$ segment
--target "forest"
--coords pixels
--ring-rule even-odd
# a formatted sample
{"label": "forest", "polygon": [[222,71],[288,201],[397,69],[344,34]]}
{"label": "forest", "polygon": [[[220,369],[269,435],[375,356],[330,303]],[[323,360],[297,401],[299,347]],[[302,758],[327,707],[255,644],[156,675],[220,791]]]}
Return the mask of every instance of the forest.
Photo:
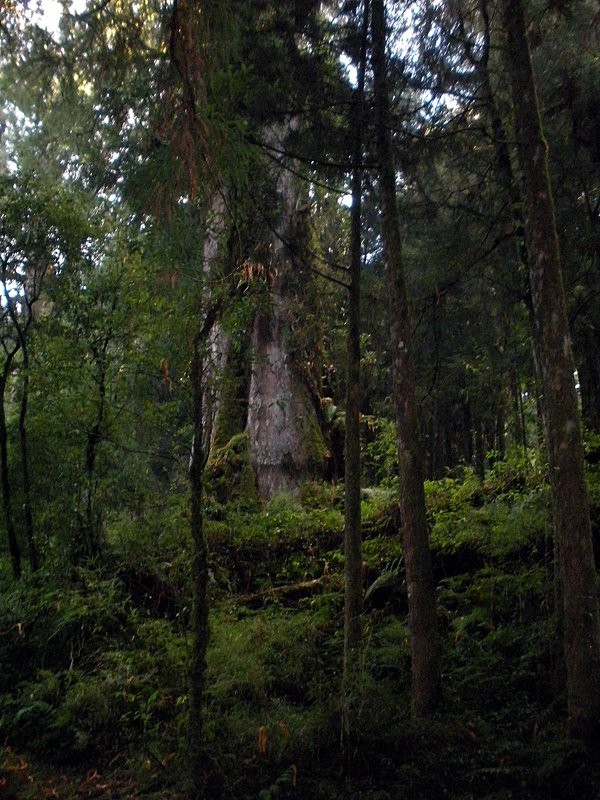
{"label": "forest", "polygon": [[561,800],[600,798],[600,626],[596,562],[600,545],[600,6],[588,0],[0,0],[0,799],[5,800]]}

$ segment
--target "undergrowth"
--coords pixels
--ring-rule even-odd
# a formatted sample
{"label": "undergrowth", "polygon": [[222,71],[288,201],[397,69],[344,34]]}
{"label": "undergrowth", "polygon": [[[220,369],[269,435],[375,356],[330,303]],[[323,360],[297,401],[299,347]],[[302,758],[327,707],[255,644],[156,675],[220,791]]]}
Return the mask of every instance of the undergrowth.
{"label": "undergrowth", "polygon": [[[592,800],[600,786],[595,756],[563,736],[564,698],[559,692],[552,603],[552,543],[549,534],[548,495],[539,469],[520,464],[497,466],[482,483],[470,470],[426,485],[440,629],[443,642],[443,704],[434,719],[416,723],[410,716],[410,646],[397,503],[392,489],[365,490],[363,497],[365,594],[364,647],[360,679],[359,732],[351,797],[369,800],[466,800],[470,798],[552,800],[576,796]],[[189,539],[186,503],[172,500],[141,515],[112,519],[102,565],[27,578],[6,588],[0,606],[0,734],[6,743],[1,774],[13,781],[18,752],[55,765],[115,764],[138,777],[138,786],[165,787],[176,797],[186,729],[189,597]],[[339,763],[339,705],[343,640],[342,552],[343,494],[338,486],[311,484],[299,495],[280,495],[264,508],[220,505],[216,515],[207,514],[206,532],[210,545],[211,636],[207,660],[205,724],[207,792],[214,798],[328,798],[348,796]],[[594,468],[587,477],[594,488],[598,477]]]}

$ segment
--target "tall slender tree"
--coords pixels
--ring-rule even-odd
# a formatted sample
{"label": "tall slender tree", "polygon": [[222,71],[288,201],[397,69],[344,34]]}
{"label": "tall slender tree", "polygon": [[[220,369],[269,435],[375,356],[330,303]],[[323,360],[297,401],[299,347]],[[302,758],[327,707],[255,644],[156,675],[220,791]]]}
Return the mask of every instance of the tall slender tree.
{"label": "tall slender tree", "polygon": [[365,82],[370,1],[363,0],[357,72],[357,84],[354,90],[354,102],[350,105],[352,140],[352,196],[350,240],[346,370],[345,481],[344,571],[345,581],[344,651],[341,743],[344,767],[348,770],[357,729],[357,711],[359,700],[358,682],[362,649],[363,579],[362,570],[361,517],[360,497],[361,481],[360,434],[360,359],[361,355],[360,336],[361,300],[363,156],[365,105]]}
{"label": "tall slender tree", "polygon": [[189,677],[189,688],[190,698],[187,735],[188,743],[188,800],[202,800],[205,791],[204,776],[203,708],[207,650],[209,634],[209,608],[207,591],[208,573],[208,548],[204,533],[203,512],[203,472],[207,457],[205,446],[203,407],[205,388],[203,377],[207,340],[219,314],[220,308],[217,304],[209,308],[203,321],[194,334],[190,374],[192,401],[193,442],[189,471],[190,493],[190,522],[193,549],[191,566],[193,593],[192,620],[193,641],[190,658]]}
{"label": "tall slender tree", "polygon": [[385,6],[384,0],[372,0],[372,54],[377,132],[379,190],[382,216],[381,223],[388,282],[390,347],[399,469],[399,492],[411,635],[412,679],[412,703],[415,714],[427,714],[438,702],[440,686],[440,659],[435,597],[428,540],[428,530],[425,506],[423,462],[419,440],[412,355],[412,332],[404,271],[399,212],[396,197],[396,166],[391,134],[392,126],[387,72]]}
{"label": "tall slender tree", "polygon": [[528,251],[538,366],[543,397],[544,423],[554,515],[555,535],[561,586],[564,647],[567,678],[568,728],[572,735],[590,737],[598,730],[600,711],[600,641],[596,576],[592,546],[590,516],[583,471],[583,452],[580,417],[575,386],[573,363],[553,199],[547,165],[548,149],[543,134],[526,30],[525,14],[522,0],[503,0],[502,9],[507,41],[507,61],[512,93],[518,164],[518,173],[523,205],[525,232]]}

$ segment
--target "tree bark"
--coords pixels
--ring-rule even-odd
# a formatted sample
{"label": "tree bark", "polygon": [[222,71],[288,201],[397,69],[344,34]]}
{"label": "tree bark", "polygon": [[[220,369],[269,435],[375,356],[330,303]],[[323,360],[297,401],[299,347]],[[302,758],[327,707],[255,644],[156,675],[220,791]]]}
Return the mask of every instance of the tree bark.
{"label": "tree bark", "polygon": [[21,551],[17,537],[12,514],[12,494],[8,464],[8,435],[6,419],[5,398],[7,385],[13,361],[18,349],[18,345],[11,350],[5,351],[5,360],[0,378],[0,480],[2,491],[3,512],[7,535],[13,576],[15,580],[19,580],[22,572],[21,559]]}
{"label": "tree bark", "polygon": [[363,591],[361,521],[360,396],[360,356],[361,265],[362,257],[362,164],[363,142],[364,98],[367,41],[369,18],[369,1],[364,0],[362,30],[357,84],[351,109],[353,146],[351,229],[347,332],[346,372],[345,457],[344,591],[344,645],[341,750],[344,769],[348,773],[358,729],[359,681],[363,632],[362,627]]}
{"label": "tree bark", "polygon": [[94,558],[100,554],[101,546],[101,533],[98,518],[97,520],[95,498],[97,481],[96,476],[96,461],[98,453],[98,448],[102,441],[105,420],[106,406],[107,350],[113,335],[110,329],[99,345],[93,345],[91,349],[97,371],[96,376],[97,391],[95,420],[87,435],[85,462],[85,505],[84,509],[82,550],[86,549],[89,556]]}
{"label": "tree bark", "polygon": [[18,300],[14,292],[14,279],[9,259],[2,262],[0,279],[3,287],[4,303],[3,320],[9,320],[11,331],[2,342],[5,360],[0,377],[0,479],[2,490],[5,522],[14,578],[19,578],[21,574],[21,551],[16,534],[11,506],[12,494],[8,465],[8,435],[6,419],[5,396],[8,382],[14,359],[20,350],[22,354],[23,382],[18,420],[18,428],[21,463],[25,539],[27,543],[30,567],[33,572],[39,568],[39,559],[35,542],[32,509],[26,422],[29,396],[29,365],[28,332],[34,317],[34,306],[39,300],[42,283],[48,269],[49,259],[44,253],[32,261],[27,253],[26,260],[26,279],[20,284]]}
{"label": "tree bark", "polygon": [[412,700],[414,713],[418,715],[430,712],[438,702],[440,689],[440,655],[435,598],[428,538],[423,479],[423,462],[418,433],[411,341],[412,335],[404,274],[399,214],[396,199],[396,174],[391,132],[391,121],[385,49],[386,38],[384,0],[372,0],[372,29],[373,67],[377,128],[379,171],[379,186],[382,214],[382,232],[389,287],[389,320],[399,468],[399,487],[411,635],[412,677]]}
{"label": "tree bark", "polygon": [[33,573],[39,568],[39,559],[35,539],[31,497],[31,487],[26,420],[27,416],[29,395],[29,353],[27,341],[23,337],[21,344],[23,361],[22,365],[23,371],[23,380],[18,424],[21,461],[21,467],[23,486],[23,508],[25,537],[27,544],[30,567]]}
{"label": "tree bark", "polygon": [[[250,381],[248,407],[249,458],[260,494],[268,498],[281,491],[292,491],[307,480],[322,476],[324,469],[326,446],[317,415],[313,397],[289,349],[292,336],[292,312],[298,308],[298,298],[292,285],[303,271],[302,215],[308,212],[302,210],[295,176],[283,164],[276,178],[276,193],[280,214],[276,223],[271,223],[270,262],[261,265],[270,290],[268,300],[256,315],[252,336],[253,358]],[[280,148],[288,133],[297,127],[298,121],[291,117],[283,127],[284,131],[269,129],[268,138]]]}
{"label": "tree bark", "polygon": [[502,8],[508,45],[507,55],[513,102],[519,172],[529,264],[536,341],[543,400],[545,432],[554,515],[555,534],[559,559],[564,645],[567,679],[568,728],[571,735],[589,738],[598,730],[600,706],[600,646],[595,566],[593,557],[590,518],[583,472],[583,448],[559,249],[547,161],[547,146],[543,136],[526,32],[525,17],[522,0],[504,0]]}
{"label": "tree bark", "polygon": [[202,734],[202,711],[206,666],[206,654],[209,633],[207,591],[207,547],[203,529],[202,492],[203,446],[202,398],[203,392],[202,369],[203,364],[202,351],[203,344],[197,335],[194,340],[191,373],[194,436],[189,474],[191,498],[190,503],[190,522],[192,541],[192,560],[191,564],[193,599],[192,614],[192,627],[193,637],[189,671],[189,691],[188,752],[190,776],[190,800],[199,800],[203,797],[204,783],[202,778],[204,761]]}
{"label": "tree bark", "polygon": [[189,668],[189,710],[187,734],[188,764],[188,800],[203,800],[204,794],[203,702],[206,670],[206,655],[209,637],[209,608],[207,592],[208,572],[208,551],[203,522],[203,472],[207,455],[205,445],[205,420],[203,414],[203,403],[205,392],[203,376],[206,341],[216,322],[221,307],[215,305],[208,312],[203,324],[195,334],[193,341],[190,377],[192,400],[192,415],[193,437],[189,473],[190,497],[190,527],[192,543],[191,573],[192,577],[192,641]]}
{"label": "tree bark", "polygon": [[[510,204],[517,267],[523,283],[523,296],[530,320],[532,353],[535,367],[535,394],[538,426],[543,430],[544,424],[544,411],[540,388],[542,384],[540,364],[539,339],[535,334],[535,323],[530,284],[530,254],[525,239],[526,235],[521,192],[513,170],[509,141],[492,86],[489,69],[492,30],[489,17],[487,0],[480,0],[479,6],[483,25],[484,49],[478,68],[483,90],[483,99],[492,129],[498,177]],[[564,658],[562,599],[562,584],[560,570],[559,540],[555,536],[554,547],[554,567],[553,584],[554,606],[554,639],[556,647],[553,656],[554,663],[552,684],[556,696],[563,694],[566,688],[566,669]],[[527,448],[526,429],[522,398],[519,398],[524,447]],[[543,440],[543,435],[537,437],[539,443]]]}
{"label": "tree bark", "polygon": [[[220,324],[216,322],[209,334],[208,343],[208,356],[205,370],[203,407],[205,446],[209,448],[214,443],[219,417],[222,416],[223,404],[227,405],[229,401],[222,380],[229,349],[228,336]],[[214,286],[218,279],[223,280],[223,240],[226,236],[227,222],[227,207],[223,190],[217,190],[209,200],[205,235],[203,247],[204,270],[207,286]]]}
{"label": "tree bark", "polygon": [[[6,264],[3,269],[2,281],[7,299],[6,310],[16,335],[14,347],[10,361],[20,348],[22,355],[23,378],[18,421],[19,444],[20,450],[23,499],[23,516],[25,539],[27,543],[30,568],[34,573],[39,567],[39,558],[35,540],[31,498],[31,485],[29,463],[27,429],[26,425],[29,397],[29,357],[28,332],[36,314],[34,310],[39,301],[43,281],[48,269],[48,260],[43,256],[27,266],[27,278],[22,285],[23,295],[19,303],[15,303],[7,289],[7,277]],[[2,388],[6,389],[6,380]]]}

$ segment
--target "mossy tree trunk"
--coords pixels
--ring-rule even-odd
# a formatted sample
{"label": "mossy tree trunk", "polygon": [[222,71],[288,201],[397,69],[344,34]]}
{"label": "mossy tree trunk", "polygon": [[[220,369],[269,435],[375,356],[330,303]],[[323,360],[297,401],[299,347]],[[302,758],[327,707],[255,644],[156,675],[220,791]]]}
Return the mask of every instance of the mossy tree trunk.
{"label": "mossy tree trunk", "polygon": [[440,685],[440,654],[434,588],[431,566],[425,505],[423,460],[419,441],[411,341],[412,335],[403,263],[399,213],[396,198],[396,172],[391,132],[392,128],[387,74],[384,0],[372,0],[372,44],[382,233],[388,280],[389,314],[389,338],[392,364],[399,470],[399,496],[403,529],[403,544],[409,605],[412,667],[412,701],[414,714],[428,714],[438,702]]}
{"label": "mossy tree trunk", "polygon": [[562,627],[566,668],[569,732],[575,736],[590,737],[598,730],[600,711],[600,651],[596,575],[593,556],[590,517],[583,472],[583,448],[558,241],[547,161],[547,147],[543,135],[526,31],[525,15],[522,0],[503,0],[502,9],[507,41],[507,58],[513,103],[519,173],[529,264],[539,377],[543,395],[544,423],[553,506],[562,602]]}

